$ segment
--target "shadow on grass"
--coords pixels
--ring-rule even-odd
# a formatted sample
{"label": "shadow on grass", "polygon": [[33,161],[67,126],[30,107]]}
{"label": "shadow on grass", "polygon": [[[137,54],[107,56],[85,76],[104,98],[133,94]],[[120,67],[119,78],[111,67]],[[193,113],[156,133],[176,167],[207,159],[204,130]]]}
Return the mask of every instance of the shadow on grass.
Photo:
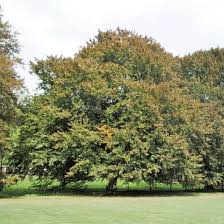
{"label": "shadow on grass", "polygon": [[0,192],[0,199],[7,198],[15,198],[24,196],[28,195],[43,196],[79,196],[106,197],[110,196],[115,197],[166,197],[181,196],[185,197],[190,196],[196,196],[200,195],[197,193],[211,193],[211,194],[215,193],[220,192],[224,193],[224,191],[220,190],[216,190],[210,191],[196,189],[194,190],[166,190],[168,189],[160,190],[154,189],[150,191],[151,190],[126,190],[122,189],[117,191],[112,194],[106,194],[104,188],[98,189],[100,188],[93,188],[89,189],[84,187],[75,189],[73,188],[68,188],[64,189],[60,188],[56,187],[58,188],[54,188],[47,190],[39,190],[31,188],[29,189],[13,189],[7,190],[7,189]]}

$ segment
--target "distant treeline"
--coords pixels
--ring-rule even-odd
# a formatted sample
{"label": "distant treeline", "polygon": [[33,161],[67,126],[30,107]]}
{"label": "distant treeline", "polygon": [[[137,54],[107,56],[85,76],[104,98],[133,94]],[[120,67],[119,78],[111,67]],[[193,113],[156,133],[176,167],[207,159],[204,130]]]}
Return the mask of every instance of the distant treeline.
{"label": "distant treeline", "polygon": [[198,51],[183,57],[175,57],[166,51],[154,39],[142,36],[127,30],[118,29],[114,31],[110,30],[105,32],[99,31],[96,37],[92,39],[73,57],[66,57],[50,56],[43,60],[37,60],[31,63],[30,67],[33,74],[39,77],[39,94],[27,97],[22,97],[22,83],[14,71],[15,64],[20,63],[18,57],[19,47],[16,37],[8,23],[4,23],[1,17],[0,26],[0,143],[1,166],[5,165],[13,167],[13,173],[1,181],[7,184],[7,178],[11,184],[14,175],[22,177],[28,175],[33,175],[43,178],[60,181],[62,186],[72,182],[82,183],[99,179],[108,180],[107,190],[110,192],[116,189],[116,185],[118,178],[126,183],[144,181],[152,186],[156,182],[171,184],[178,181],[186,188],[201,184],[208,188],[212,188],[224,181],[224,49],[216,48],[205,51]]}

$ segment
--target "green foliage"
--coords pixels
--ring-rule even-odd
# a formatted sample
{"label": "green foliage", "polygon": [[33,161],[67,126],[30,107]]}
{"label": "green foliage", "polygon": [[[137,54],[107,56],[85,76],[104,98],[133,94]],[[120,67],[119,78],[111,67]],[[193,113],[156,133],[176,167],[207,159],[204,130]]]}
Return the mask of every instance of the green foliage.
{"label": "green foliage", "polygon": [[201,129],[196,126],[192,128],[192,132],[190,134],[190,142],[192,149],[201,155],[203,167],[201,171],[204,177],[203,180],[204,184],[208,187],[213,186],[223,181],[223,162],[224,126],[224,104],[223,71],[224,49],[217,48],[206,51],[199,51],[180,59],[182,71],[181,73],[186,80],[184,83],[185,94],[190,96],[191,98],[198,99],[204,104],[204,107],[200,109],[202,114],[208,114],[202,117],[201,122],[203,122],[205,127]]}
{"label": "green foliage", "polygon": [[21,81],[18,77],[14,69],[16,64],[20,63],[20,59],[18,58],[19,46],[16,38],[16,34],[12,30],[12,29],[8,23],[3,21],[3,17],[4,16],[0,15],[0,181],[2,186],[6,183],[13,183],[12,178],[6,177],[2,173],[3,166],[7,166],[7,156],[12,146],[11,141],[11,134],[15,125],[17,121],[16,119],[18,114],[18,96],[17,94],[21,87]]}
{"label": "green foliage", "polygon": [[158,181],[168,184],[179,182],[186,188],[202,182],[207,186],[217,184],[223,181],[223,89],[222,85],[218,84],[219,74],[215,73],[221,69],[222,50],[211,50],[211,53],[199,53],[179,59],[166,52],[160,45],[150,38],[140,36],[126,30],[118,29],[114,31],[99,32],[97,36],[84,47],[72,58],[67,58],[51,56],[44,60],[37,60],[31,63],[32,72],[40,78],[40,86],[44,93],[33,97],[24,104],[22,121],[15,139],[15,146],[11,156],[12,165],[16,168],[18,173],[33,175],[51,180],[58,180],[62,186],[71,182],[80,183],[100,179],[108,181],[107,189],[109,193],[116,189],[117,180],[136,183],[144,181],[152,186]]}
{"label": "green foliage", "polygon": [[210,83],[211,85],[223,87],[224,85],[224,67],[223,63],[224,57],[224,49],[216,48],[211,48],[210,50],[206,51],[200,51],[196,52],[191,55],[186,56],[181,59],[182,75],[188,79],[197,79],[204,83]]}

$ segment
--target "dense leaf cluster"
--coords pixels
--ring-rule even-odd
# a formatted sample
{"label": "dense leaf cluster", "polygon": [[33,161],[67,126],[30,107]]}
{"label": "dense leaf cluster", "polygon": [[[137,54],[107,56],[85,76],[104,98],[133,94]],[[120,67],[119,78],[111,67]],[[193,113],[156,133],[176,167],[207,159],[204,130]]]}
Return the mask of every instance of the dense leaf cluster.
{"label": "dense leaf cluster", "polygon": [[16,39],[16,34],[12,30],[9,24],[3,20],[2,14],[0,17],[0,190],[2,185],[1,181],[5,174],[1,172],[6,162],[6,156],[10,148],[11,143],[11,139],[10,135],[12,127],[16,122],[16,116],[18,107],[17,106],[17,96],[18,91],[21,87],[21,82],[18,78],[15,71],[14,66],[21,62],[17,55],[19,51],[19,47],[18,43]]}

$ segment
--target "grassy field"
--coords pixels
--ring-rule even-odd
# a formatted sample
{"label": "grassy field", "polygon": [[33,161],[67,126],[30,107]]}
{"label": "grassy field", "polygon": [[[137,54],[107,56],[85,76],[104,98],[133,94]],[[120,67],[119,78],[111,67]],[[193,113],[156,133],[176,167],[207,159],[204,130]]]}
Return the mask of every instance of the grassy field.
{"label": "grassy field", "polygon": [[[5,189],[0,195],[0,223],[3,224],[87,224],[138,224],[148,224],[152,223],[161,224],[196,224],[224,224],[224,193],[204,193],[182,192],[180,191],[149,194],[138,196],[136,194],[119,196],[104,196],[100,194],[94,195],[97,191],[101,191],[104,183],[95,182],[86,187],[92,190],[92,195],[85,195],[79,192],[67,193],[60,193],[42,194],[32,189],[31,183],[24,181],[15,186]],[[133,190],[138,188],[143,189],[148,187],[146,184],[128,186]],[[119,186],[122,190],[122,185]]]}
{"label": "grassy field", "polygon": [[138,223],[143,224],[155,223],[160,224],[180,224],[200,223],[207,224],[223,224],[224,220],[224,194],[218,193],[212,193],[208,194],[202,193],[197,193],[197,195],[187,194],[189,195],[162,196],[132,197],[107,197],[73,196],[24,196],[20,198],[0,199],[0,224],[56,224],[86,224],[90,223],[95,224],[120,224],[134,224]]}

